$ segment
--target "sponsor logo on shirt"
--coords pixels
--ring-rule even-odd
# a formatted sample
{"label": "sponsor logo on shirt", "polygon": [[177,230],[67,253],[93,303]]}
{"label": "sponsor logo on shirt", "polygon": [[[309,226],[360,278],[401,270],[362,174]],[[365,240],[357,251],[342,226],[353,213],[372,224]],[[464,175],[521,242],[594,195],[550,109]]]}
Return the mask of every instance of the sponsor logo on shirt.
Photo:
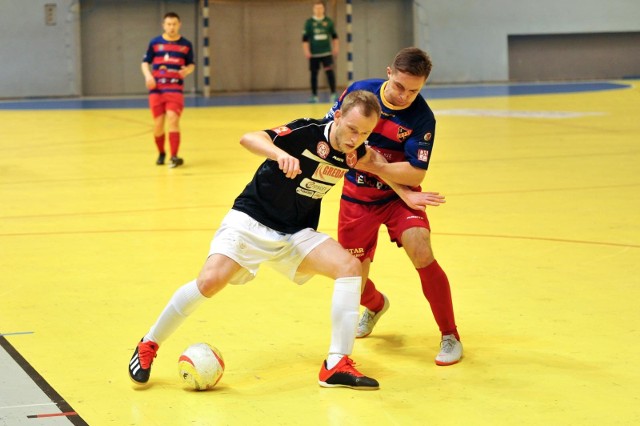
{"label": "sponsor logo on shirt", "polygon": [[343,178],[347,171],[347,170],[340,168],[334,166],[326,163],[320,163],[311,177],[316,180],[333,184],[337,183],[339,180]]}
{"label": "sponsor logo on shirt", "polygon": [[291,133],[291,129],[285,126],[280,126],[270,130],[274,131],[277,135],[282,136],[286,135],[290,133]]}
{"label": "sponsor logo on shirt", "polygon": [[411,129],[407,129],[401,126],[398,126],[397,137],[399,141],[403,142],[411,135],[412,131]]}
{"label": "sponsor logo on shirt", "polygon": [[358,186],[371,188],[375,188],[379,190],[390,190],[391,188],[383,182],[380,181],[374,177],[362,173],[356,172],[355,182]]}
{"label": "sponsor logo on shirt", "polygon": [[310,190],[322,194],[326,194],[334,185],[329,185],[314,181],[305,177],[300,183],[300,187],[305,188],[303,189]]}

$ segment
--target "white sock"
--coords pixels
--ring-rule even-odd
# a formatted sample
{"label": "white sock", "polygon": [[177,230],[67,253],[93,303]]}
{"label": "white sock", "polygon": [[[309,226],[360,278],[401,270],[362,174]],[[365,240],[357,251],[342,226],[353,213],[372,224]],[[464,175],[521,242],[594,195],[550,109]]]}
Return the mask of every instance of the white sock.
{"label": "white sock", "polygon": [[154,341],[159,345],[173,333],[191,313],[195,311],[198,306],[208,298],[201,294],[197,286],[196,279],[178,288],[158,318],[156,322],[145,336],[142,341]]}
{"label": "white sock", "polygon": [[332,321],[332,337],[327,360],[327,369],[332,369],[340,360],[343,356],[352,354],[354,342],[355,342],[361,292],[361,277],[349,277],[339,278],[335,280],[332,301],[331,315]]}

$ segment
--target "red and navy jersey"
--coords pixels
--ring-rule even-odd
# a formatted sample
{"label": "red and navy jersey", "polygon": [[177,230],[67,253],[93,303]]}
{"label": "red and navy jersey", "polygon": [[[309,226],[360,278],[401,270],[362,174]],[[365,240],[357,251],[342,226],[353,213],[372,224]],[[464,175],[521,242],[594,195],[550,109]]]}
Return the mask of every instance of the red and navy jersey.
{"label": "red and navy jersey", "polygon": [[[373,93],[377,96],[382,108],[382,115],[376,127],[368,138],[367,145],[384,155],[388,162],[396,162],[407,161],[413,166],[424,170],[428,169],[429,163],[431,157],[435,135],[435,116],[423,97],[419,94],[410,106],[400,109],[388,103],[384,97],[383,92],[387,81],[382,79],[369,79],[355,82],[347,88],[324,118],[332,121],[334,113],[342,106],[342,101],[347,94],[355,90],[365,90]],[[375,175],[357,170],[352,170],[347,173],[344,185],[342,198],[354,202],[368,204],[381,204],[398,197],[393,190]]]}
{"label": "red and navy jersey", "polygon": [[152,65],[152,74],[156,81],[156,87],[150,91],[150,93],[183,92],[183,78],[179,75],[180,68],[194,63],[193,47],[190,41],[183,37],[175,41],[169,41],[165,39],[160,35],[150,41],[147,51],[143,57],[143,61]]}
{"label": "red and navy jersey", "polygon": [[334,149],[329,142],[329,130],[333,122],[326,123],[318,120],[306,119],[298,119],[277,128],[265,130],[276,146],[293,156],[299,159],[302,173],[293,179],[287,178],[275,160],[267,159],[261,164],[250,182],[236,199],[232,208],[245,213],[264,225],[277,231],[292,234],[306,228],[317,229],[322,197],[337,183],[341,180],[347,172],[367,152],[364,144],[351,154],[345,154]]}

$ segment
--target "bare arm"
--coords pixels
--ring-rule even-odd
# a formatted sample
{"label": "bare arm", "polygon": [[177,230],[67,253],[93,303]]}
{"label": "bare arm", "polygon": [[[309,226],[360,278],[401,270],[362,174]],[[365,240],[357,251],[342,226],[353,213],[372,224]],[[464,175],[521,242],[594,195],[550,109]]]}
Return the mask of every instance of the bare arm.
{"label": "bare arm", "polygon": [[190,74],[194,72],[195,68],[195,64],[190,64],[186,66],[182,66],[179,72],[180,75],[184,78]]}
{"label": "bare arm", "polygon": [[255,154],[266,157],[277,162],[280,168],[287,177],[292,179],[301,173],[299,160],[277,147],[267,133],[263,131],[257,131],[244,134],[240,140],[240,144],[249,151]]}
{"label": "bare arm", "polygon": [[403,185],[414,187],[420,185],[424,179],[426,171],[413,166],[409,163],[405,161],[391,163],[387,162],[383,155],[367,147],[368,154],[364,157],[360,159],[356,165],[356,169],[377,175],[386,182],[392,182]]}
{"label": "bare arm", "polygon": [[310,45],[309,42],[305,41],[302,43],[303,51],[305,58],[310,59],[311,57]]}
{"label": "bare arm", "polygon": [[446,202],[445,196],[437,192],[426,192],[412,191],[409,187],[386,181],[386,182],[400,197],[411,209],[421,210],[425,210],[427,206],[431,206],[436,207]]}
{"label": "bare arm", "polygon": [[[375,174],[381,178],[391,187],[410,208],[420,210],[425,210],[426,206],[437,206],[446,202],[445,197],[437,192],[423,192],[413,191],[410,187],[403,183],[391,180],[391,177],[384,176],[384,172]],[[371,148],[367,147],[367,155],[361,158],[356,165],[357,169],[365,171],[374,170],[384,170],[380,165],[389,164],[397,164],[395,163],[388,163],[384,156]],[[417,186],[422,182],[421,178],[419,183],[411,186]],[[425,171],[422,171],[422,177],[425,175]]]}
{"label": "bare arm", "polygon": [[153,76],[152,75],[150,68],[150,64],[146,62],[142,62],[141,65],[141,70],[144,76],[145,80],[145,84],[148,89],[154,89],[156,86],[156,82]]}

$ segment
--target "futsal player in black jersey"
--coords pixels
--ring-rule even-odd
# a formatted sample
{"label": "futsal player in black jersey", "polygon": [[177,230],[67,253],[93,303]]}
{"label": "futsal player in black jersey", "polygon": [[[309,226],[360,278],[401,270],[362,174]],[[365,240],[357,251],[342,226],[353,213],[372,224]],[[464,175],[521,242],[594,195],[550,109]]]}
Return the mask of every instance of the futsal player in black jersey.
{"label": "futsal player in black jersey", "polygon": [[[361,290],[361,264],[335,240],[323,233],[317,231],[322,197],[359,161],[386,161],[370,151],[363,144],[380,118],[381,108],[374,94],[364,91],[356,91],[345,97],[332,122],[304,119],[295,120],[285,126],[245,134],[239,142],[249,151],[266,157],[243,192],[238,196],[212,240],[208,257],[198,277],[178,289],[148,332],[138,344],[129,364],[129,373],[132,380],[140,385],[148,382],[152,363],[159,347],[200,304],[220,291],[228,284],[243,284],[253,279],[262,263],[267,263],[296,283],[302,284],[316,274],[334,279],[331,313],[332,329],[329,352],[319,372],[319,385],[325,387],[347,387],[355,389],[379,389],[379,382],[358,372],[350,357],[355,339]],[[417,193],[397,187],[418,208],[443,203],[443,197],[436,193]]]}

